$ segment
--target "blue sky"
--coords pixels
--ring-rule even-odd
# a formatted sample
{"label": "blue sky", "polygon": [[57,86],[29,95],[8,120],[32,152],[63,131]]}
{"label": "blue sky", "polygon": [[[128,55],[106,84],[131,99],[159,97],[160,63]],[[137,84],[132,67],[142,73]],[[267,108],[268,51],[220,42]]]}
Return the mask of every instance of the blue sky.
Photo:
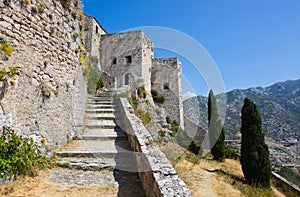
{"label": "blue sky", "polygon": [[[90,15],[95,16],[104,28],[110,33],[117,32],[132,28],[143,26],[161,26],[175,29],[187,34],[197,40],[209,53],[217,65],[223,78],[224,84],[227,91],[238,88],[247,88],[255,86],[260,86],[264,87],[280,81],[300,78],[300,0],[212,0],[208,1],[200,0],[188,0],[184,1],[174,0],[125,0],[111,0],[107,1],[83,0],[85,12]],[[197,94],[207,94],[208,89],[201,76],[194,76],[194,71],[182,57],[179,57],[183,64],[183,75],[189,79]],[[166,55],[171,56],[175,55],[161,50],[157,50],[155,55],[160,56]]]}

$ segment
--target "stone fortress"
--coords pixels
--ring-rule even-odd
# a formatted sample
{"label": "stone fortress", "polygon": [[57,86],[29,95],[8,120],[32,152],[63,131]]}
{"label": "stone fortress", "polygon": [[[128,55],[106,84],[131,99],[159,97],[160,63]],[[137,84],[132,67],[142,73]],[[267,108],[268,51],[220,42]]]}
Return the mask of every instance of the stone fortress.
{"label": "stone fortress", "polygon": [[6,81],[15,81],[14,85],[0,80],[0,126],[9,126],[25,135],[29,136],[38,141],[42,138],[48,140],[44,150],[50,152],[65,144],[83,130],[85,108],[87,93],[86,83],[83,74],[83,66],[79,59],[83,54],[96,60],[96,65],[100,72],[107,89],[112,90],[124,91],[144,86],[147,95],[151,95],[151,90],[156,90],[158,94],[165,97],[165,102],[161,106],[172,121],[174,120],[183,128],[189,128],[192,137],[199,130],[198,126],[185,118],[183,112],[181,82],[182,66],[177,58],[154,58],[154,45],[142,31],[134,31],[109,34],[94,17],[86,15],[81,11],[82,5],[77,1],[71,2],[66,9],[59,1],[49,0],[45,1],[33,0],[29,1],[20,0],[0,1],[0,42],[10,44],[13,49],[12,54],[8,55],[0,49],[0,69],[9,70],[9,67],[17,67],[19,73]]}
{"label": "stone fortress", "polygon": [[87,51],[90,56],[95,57],[99,60],[98,67],[101,72],[105,82],[106,88],[112,90],[122,89],[123,91],[129,88],[136,89],[143,85],[148,95],[150,95],[152,90],[156,90],[158,94],[165,97],[165,101],[163,107],[169,117],[174,120],[184,129],[184,125],[182,96],[181,84],[182,66],[177,58],[154,58],[154,45],[142,31],[133,31],[109,34],[105,31],[97,20],[93,17],[85,15],[85,21],[86,27],[84,32]]}

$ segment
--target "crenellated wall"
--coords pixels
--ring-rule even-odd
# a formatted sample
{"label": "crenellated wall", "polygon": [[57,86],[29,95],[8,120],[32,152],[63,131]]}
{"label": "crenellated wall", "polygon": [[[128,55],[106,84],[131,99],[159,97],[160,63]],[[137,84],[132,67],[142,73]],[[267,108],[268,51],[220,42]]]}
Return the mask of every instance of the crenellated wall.
{"label": "crenellated wall", "polygon": [[[14,80],[15,83],[8,83],[0,82],[4,96],[0,101],[1,106],[0,111],[0,122],[1,126],[10,126],[21,133],[34,138],[38,143],[43,136],[47,141],[43,151],[49,150],[50,151],[63,145],[77,132],[80,132],[82,128],[84,115],[86,91],[83,75],[82,67],[79,63],[79,54],[77,50],[81,42],[80,35],[80,22],[83,16],[80,10],[81,4],[77,4],[76,1],[72,1],[68,7],[64,8],[59,1],[46,0],[40,1],[34,0],[28,1],[13,0],[9,1],[0,1],[0,42],[5,42],[12,46],[14,50],[10,57],[2,50],[0,50],[0,70],[4,69],[8,70],[8,67],[18,67],[19,73],[9,80]],[[7,87],[4,93],[4,87]]]}

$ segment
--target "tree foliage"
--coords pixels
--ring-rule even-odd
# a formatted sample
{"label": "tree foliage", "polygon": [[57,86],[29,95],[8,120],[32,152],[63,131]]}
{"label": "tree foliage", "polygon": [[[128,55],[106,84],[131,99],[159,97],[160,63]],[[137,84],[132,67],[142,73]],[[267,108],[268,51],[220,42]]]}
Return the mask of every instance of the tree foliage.
{"label": "tree foliage", "polygon": [[208,124],[209,139],[211,148],[211,152],[214,160],[223,161],[224,161],[225,155],[225,130],[222,125],[221,121],[220,121],[217,107],[217,103],[216,98],[212,90],[211,89],[209,93],[208,104]]}
{"label": "tree foliage", "polygon": [[265,143],[264,135],[262,132],[262,122],[260,114],[256,106],[250,99],[246,98],[244,101],[244,105],[242,109],[242,122],[241,131],[242,135],[241,154],[241,164],[245,179],[248,184],[253,185],[260,187],[270,187],[271,165],[269,157],[269,152],[268,147]]}

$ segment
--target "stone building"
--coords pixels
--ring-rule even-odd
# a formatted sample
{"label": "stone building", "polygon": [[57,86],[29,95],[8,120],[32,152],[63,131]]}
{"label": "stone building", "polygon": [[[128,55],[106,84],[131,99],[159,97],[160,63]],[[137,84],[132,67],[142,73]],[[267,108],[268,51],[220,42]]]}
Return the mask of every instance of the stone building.
{"label": "stone building", "polygon": [[136,89],[142,85],[150,96],[151,89],[157,90],[160,95],[165,97],[165,102],[162,106],[165,110],[167,114],[171,119],[176,121],[184,129],[184,124],[182,98],[181,81],[182,67],[177,58],[166,58],[154,59],[154,45],[147,37],[143,31],[133,31],[108,34],[101,26],[97,20],[93,17],[86,15],[85,43],[88,54],[94,59],[99,60],[97,65],[101,71],[103,80],[105,81],[105,87],[114,90],[118,89],[119,90]]}
{"label": "stone building", "polygon": [[136,88],[143,85],[149,94],[151,90],[150,76],[151,78],[151,61],[153,57],[153,45],[150,41],[142,31],[132,31],[130,32],[126,32],[111,34],[102,35],[101,38],[100,56],[100,60],[101,70],[107,73],[116,78],[116,88],[129,88],[131,87]]}
{"label": "stone building", "polygon": [[[85,46],[86,50],[90,53],[88,55],[92,57],[96,57],[99,58],[100,56],[100,43],[101,35],[103,35],[107,34],[107,33],[103,27],[100,24],[95,17],[89,16],[90,15],[85,15],[84,25],[85,41]],[[98,66],[100,70],[100,62],[98,58],[97,65]]]}
{"label": "stone building", "polygon": [[175,57],[176,58],[156,58],[152,60],[152,70],[151,75],[152,89],[157,90],[158,94],[165,97],[165,101],[163,107],[167,114],[171,119],[176,121],[183,129],[184,127],[183,107],[182,98],[182,90],[181,83],[182,67],[181,63],[177,60],[179,59]]}

